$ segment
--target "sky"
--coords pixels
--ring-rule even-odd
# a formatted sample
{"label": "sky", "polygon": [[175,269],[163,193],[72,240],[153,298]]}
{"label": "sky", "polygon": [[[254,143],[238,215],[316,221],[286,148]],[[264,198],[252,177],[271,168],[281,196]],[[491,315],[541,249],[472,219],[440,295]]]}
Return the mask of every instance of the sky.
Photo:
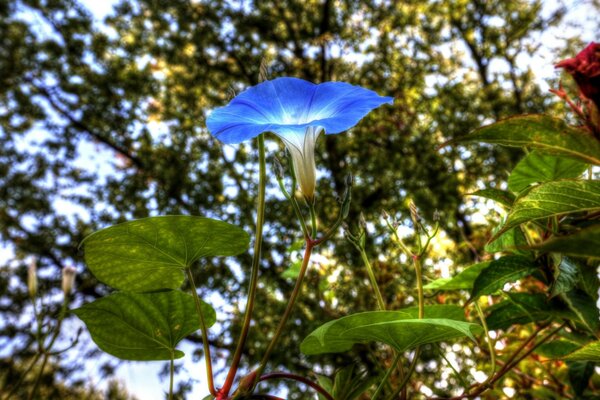
{"label": "sky", "polygon": [[[542,88],[548,88],[547,79],[558,76],[552,65],[557,61],[552,58],[550,49],[555,46],[560,46],[560,38],[572,36],[574,32],[569,26],[569,22],[584,20],[588,28],[583,32],[578,32],[584,41],[599,40],[600,15],[589,15],[584,1],[571,1],[567,23],[559,29],[548,31],[536,39],[545,45],[536,57],[519,59],[521,66],[534,65],[538,81]],[[168,379],[160,380],[157,373],[164,367],[164,362],[125,362],[118,370],[117,376],[126,383],[127,390],[142,400],[156,400],[165,398],[164,394],[168,387]],[[190,344],[183,343],[181,349],[186,353],[186,357],[176,362],[184,367],[182,373],[176,377],[176,381],[181,380],[186,381],[191,376],[201,381],[194,385],[194,390],[190,398],[202,399],[208,392],[204,383],[205,371],[204,360],[193,362],[190,355],[193,350]],[[112,164],[110,152],[99,149],[98,145],[84,144],[80,151],[83,163],[90,164],[101,170]],[[100,27],[104,18],[112,12],[113,6],[118,2],[114,0],[80,0],[81,3],[89,9]],[[557,3],[551,0],[543,2],[545,9],[550,10],[556,7]],[[0,246],[0,257],[10,255],[10,249],[4,249]],[[95,382],[100,388],[104,382]],[[66,209],[68,205],[60,207]],[[105,171],[110,174],[110,169]],[[498,70],[503,67],[497,66]]]}

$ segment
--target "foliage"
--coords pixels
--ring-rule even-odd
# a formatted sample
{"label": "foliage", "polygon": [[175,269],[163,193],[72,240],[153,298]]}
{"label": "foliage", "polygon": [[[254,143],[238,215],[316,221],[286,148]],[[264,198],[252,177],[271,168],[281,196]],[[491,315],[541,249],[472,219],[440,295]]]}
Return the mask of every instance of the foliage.
{"label": "foliage", "polygon": [[[375,112],[341,140],[327,136],[317,147],[316,160],[320,168],[318,224],[331,227],[337,219],[336,194],[343,195],[346,172],[352,171],[355,177],[348,222],[354,230],[361,210],[368,221],[376,221],[381,209],[393,210],[394,220],[408,224],[407,194],[418,204],[425,224],[432,224],[434,211],[438,209],[440,230],[450,242],[447,252],[428,252],[424,273],[426,278],[438,277],[430,265],[449,257],[459,269],[477,263],[485,241],[495,234],[498,238],[485,249],[510,257],[539,255],[513,288],[536,296],[500,291],[486,316],[514,315],[522,326],[504,333],[508,351],[516,349],[518,338],[535,332],[534,319],[542,324],[567,318],[573,331],[559,333],[580,347],[592,337],[597,280],[594,268],[598,238],[594,204],[582,211],[580,202],[570,203],[567,217],[563,208],[533,219],[512,207],[530,201],[527,192],[548,197],[574,189],[588,191],[591,184],[576,177],[582,163],[597,165],[597,143],[556,117],[560,109],[534,81],[532,69],[521,68],[516,60],[535,52],[533,36],[560,22],[565,9],[543,14],[541,1],[486,2],[482,1],[381,2],[377,1],[207,1],[189,2],[123,1],[101,26],[76,0],[11,0],[0,4],[0,235],[11,254],[1,265],[0,284],[2,344],[17,362],[25,363],[37,348],[26,281],[26,267],[31,256],[38,260],[40,290],[49,306],[41,311],[51,321],[63,306],[57,291],[60,270],[72,265],[79,270],[73,304],[90,303],[112,291],[83,267],[83,255],[76,247],[90,233],[116,223],[158,215],[181,214],[216,218],[251,231],[254,225],[254,195],[257,191],[257,153],[246,144],[235,148],[221,146],[205,129],[206,112],[225,103],[230,95],[258,82],[261,62],[271,76],[295,76],[315,82],[347,81],[396,98],[393,108]],[[286,332],[269,359],[269,370],[286,369],[301,375],[313,370],[329,376],[336,367],[357,362],[360,370],[379,371],[392,363],[392,352],[367,352],[382,345],[361,345],[351,352],[307,359],[294,349],[320,324],[353,313],[374,309],[377,303],[366,284],[368,274],[353,246],[337,236],[319,250],[328,260],[307,272],[307,287],[290,318],[303,324]],[[267,186],[264,249],[254,319],[261,322],[250,331],[250,346],[244,354],[243,369],[257,364],[287,303],[292,281],[280,275],[298,251],[292,246],[301,237],[291,204],[282,201],[271,178]],[[393,310],[417,304],[412,267],[397,261],[400,252],[384,227],[370,223],[363,250],[372,262],[385,304]],[[228,304],[238,304],[246,297],[251,256],[245,253],[230,259],[214,257],[193,266],[193,277],[204,299],[216,293]],[[472,198],[463,196],[483,188],[493,197],[503,196],[502,206],[514,215],[503,235],[473,222]],[[211,346],[228,354],[233,353],[244,313],[235,307],[213,328]],[[473,145],[485,129],[531,135],[511,144],[536,149],[510,173],[508,191],[498,192],[523,152],[516,148]],[[414,380],[432,389],[440,375],[444,345],[423,347]],[[442,143],[461,137],[485,123],[520,114],[544,112],[554,117],[517,117],[475,132],[459,145],[436,150]],[[435,297],[452,304],[467,299],[453,289],[470,290],[475,279],[468,277]],[[52,357],[65,380],[79,366],[67,364],[62,353]],[[440,396],[460,391],[462,377],[451,375],[446,388],[435,388]],[[522,362],[523,374],[539,378],[538,364]],[[535,384],[521,379],[513,385],[525,394]],[[489,361],[482,350],[475,359],[480,371]],[[300,397],[305,389],[289,384],[290,398]],[[555,383],[556,394],[570,393],[568,387]],[[268,159],[281,152],[276,145],[268,147]],[[573,256],[573,268],[563,265],[564,255]],[[508,66],[504,72],[493,71],[497,62]],[[539,164],[554,165],[535,176]],[[471,365],[461,359],[457,368],[466,371]],[[79,346],[85,357],[97,355]],[[415,235],[403,239],[416,246]],[[193,334],[189,339],[198,343],[201,335]],[[523,119],[543,123],[523,125]],[[522,236],[531,241],[522,247]]]}

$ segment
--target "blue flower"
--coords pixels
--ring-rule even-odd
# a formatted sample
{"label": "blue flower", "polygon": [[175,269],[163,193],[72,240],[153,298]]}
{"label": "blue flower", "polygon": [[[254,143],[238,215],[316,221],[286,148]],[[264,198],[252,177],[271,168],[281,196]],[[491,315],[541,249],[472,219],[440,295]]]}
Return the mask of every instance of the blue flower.
{"label": "blue flower", "polygon": [[297,78],[280,78],[266,81],[248,89],[237,96],[226,106],[213,110],[207,120],[207,128],[216,138],[227,144],[239,143],[268,131],[273,132],[282,139],[291,155],[301,191],[308,201],[313,201],[316,182],[316,171],[314,155],[315,143],[321,133],[336,134],[350,129],[372,110],[385,103],[392,104],[393,98],[380,96],[371,90],[341,82],[328,82],[317,85]]}

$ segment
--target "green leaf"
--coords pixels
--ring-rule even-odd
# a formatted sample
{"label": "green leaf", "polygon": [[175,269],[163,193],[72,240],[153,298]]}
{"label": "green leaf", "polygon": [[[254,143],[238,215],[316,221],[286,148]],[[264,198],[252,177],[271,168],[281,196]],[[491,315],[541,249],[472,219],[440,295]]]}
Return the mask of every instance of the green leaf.
{"label": "green leaf", "polygon": [[[176,349],[176,345],[184,338],[199,329],[199,321],[192,295],[176,290],[167,292],[145,293],[118,292],[85,305],[73,311],[86,325],[94,342],[104,351],[116,357],[126,360],[168,360],[182,357],[184,353]],[[207,324],[212,325],[216,320],[215,310],[203,301],[202,307]]]}
{"label": "green leaf", "polygon": [[451,278],[441,278],[431,282],[424,286],[423,289],[438,290],[444,290],[448,291],[453,290],[459,290],[463,289],[468,290],[472,289],[474,281],[481,272],[483,270],[489,266],[491,262],[482,262],[470,266]]}
{"label": "green leaf", "polygon": [[579,287],[592,298],[594,302],[598,302],[600,294],[599,292],[600,288],[600,276],[597,271],[597,265],[590,265],[586,267],[580,267],[580,274]]}
{"label": "green leaf", "polygon": [[490,313],[486,319],[489,330],[506,329],[513,325],[517,325],[546,320],[552,317],[552,309],[546,298],[543,294],[516,293],[509,296],[509,299],[490,307]]}
{"label": "green leaf", "polygon": [[536,151],[534,151],[527,155],[515,166],[508,179],[508,188],[512,191],[518,193],[535,183],[541,183],[560,179],[573,178],[579,177],[587,168],[588,164],[575,159],[546,154]]}
{"label": "green leaf", "polygon": [[575,350],[579,348],[579,345],[573,342],[566,340],[559,339],[546,343],[542,344],[541,346],[537,347],[535,351],[536,353],[548,358],[560,358],[564,357]]}
{"label": "green leaf", "polygon": [[85,253],[85,261],[97,279],[117,289],[140,292],[164,289],[178,289],[184,281],[184,271],[200,258],[214,256],[229,256],[238,254],[248,249],[249,237],[242,229],[221,221],[196,216],[165,216],[140,219],[116,225],[94,233],[86,238],[82,243]]}
{"label": "green leaf", "polygon": [[578,361],[587,361],[596,362],[600,363],[600,341],[596,341],[589,343],[565,357],[565,359],[569,360]]}
{"label": "green leaf", "polygon": [[573,389],[573,390],[578,397],[579,398],[587,388],[589,384],[589,381],[594,371],[594,363],[582,361],[567,361],[568,372],[569,380]]}
{"label": "green leaf", "polygon": [[500,204],[507,207],[511,207],[515,199],[515,195],[507,191],[502,190],[493,188],[484,189],[468,194],[472,196],[483,197],[495,201]]}
{"label": "green leaf", "polygon": [[537,266],[529,259],[524,256],[506,256],[496,260],[492,261],[489,267],[483,270],[475,280],[472,291],[471,300],[483,295],[490,295],[501,289],[507,283],[514,282],[537,271]]}
{"label": "green leaf", "polygon": [[496,236],[520,224],[534,220],[556,216],[563,214],[586,211],[600,211],[600,181],[580,180],[562,180],[545,183],[533,188],[524,196],[517,199],[507,217],[506,222]]}
{"label": "green leaf", "polygon": [[600,328],[600,311],[596,305],[596,303],[593,298],[583,291],[578,289],[575,289],[569,292],[561,294],[561,298],[567,303],[569,307],[576,315],[579,320],[594,336]]}
{"label": "green leaf", "polygon": [[481,142],[511,146],[521,147],[525,146],[540,150],[546,153],[568,156],[595,165],[600,165],[600,142],[584,130],[576,127],[568,126],[563,120],[542,115],[526,115],[509,118],[477,129],[459,140],[463,142]]}
{"label": "green leaf", "polygon": [[301,259],[297,261],[293,262],[290,267],[283,271],[280,275],[283,278],[292,279],[296,279],[300,273],[302,263]]}
{"label": "green leaf", "polygon": [[529,247],[546,253],[547,252],[559,253],[572,256],[583,257],[600,258],[600,225],[595,225],[580,230],[573,234],[562,236],[556,236],[539,244]]}
{"label": "green leaf", "polygon": [[558,257],[554,270],[554,281],[552,288],[551,295],[555,296],[562,293],[568,292],[576,286],[579,280],[580,274],[579,266],[572,260],[566,257]]}
{"label": "green leaf", "polygon": [[480,331],[479,325],[464,322],[464,312],[461,307],[445,305],[426,306],[424,319],[418,319],[418,309],[414,307],[396,311],[380,311],[359,313],[328,322],[318,328],[305,338],[301,345],[301,351],[308,355],[349,351],[355,344],[375,341],[386,343],[401,352],[423,344],[449,340],[465,336],[473,339],[473,331]]}
{"label": "green leaf", "polygon": [[[484,250],[489,253],[509,251],[514,254],[519,254],[524,255],[528,254],[528,250],[521,250],[529,244],[522,230],[519,226],[517,226],[504,232],[493,241],[485,245]],[[492,236],[496,236],[502,226],[499,226],[494,229]]]}

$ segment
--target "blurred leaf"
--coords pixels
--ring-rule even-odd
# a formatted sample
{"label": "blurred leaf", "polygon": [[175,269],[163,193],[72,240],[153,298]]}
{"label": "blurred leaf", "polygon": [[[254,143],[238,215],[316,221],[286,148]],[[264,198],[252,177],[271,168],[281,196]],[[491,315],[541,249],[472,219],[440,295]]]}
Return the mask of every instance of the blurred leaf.
{"label": "blurred leaf", "polygon": [[404,351],[422,344],[449,340],[465,336],[473,339],[473,331],[480,330],[479,325],[464,322],[464,312],[461,307],[445,305],[425,306],[425,319],[418,319],[418,309],[413,307],[397,311],[381,311],[360,313],[341,318],[327,323],[318,328],[305,338],[301,345],[301,351],[308,355],[349,351],[355,344],[375,341],[386,343],[398,351]]}
{"label": "blurred leaf", "polygon": [[552,308],[543,294],[516,293],[509,296],[509,299],[490,307],[490,313],[486,319],[489,330],[506,329],[513,325],[530,323],[549,319],[552,315]]}
{"label": "blurred leaf", "polygon": [[507,207],[511,207],[515,199],[515,195],[507,191],[502,190],[493,188],[486,188],[488,189],[483,189],[469,194],[469,195],[487,198],[495,201],[500,204]]}
{"label": "blurred leaf", "polygon": [[561,294],[561,298],[567,303],[569,307],[577,316],[579,320],[594,336],[600,328],[600,311],[596,305],[595,300],[585,292],[578,289],[575,289],[569,292]]}
{"label": "blurred leaf", "polygon": [[506,222],[495,237],[511,228],[523,223],[544,218],[556,216],[563,214],[587,211],[596,211],[600,210],[600,181],[578,180],[562,180],[545,183],[533,188],[525,195],[517,199],[507,217]]}
{"label": "blurred leaf", "polygon": [[561,257],[554,269],[554,282],[552,288],[551,295],[553,296],[570,291],[576,286],[579,280],[580,273],[579,272],[579,267],[576,262],[566,257]]}
{"label": "blurred leaf", "polygon": [[568,355],[564,358],[568,360],[579,361],[589,361],[596,362],[600,363],[600,341],[596,341],[589,343]]}
{"label": "blurred leaf", "polygon": [[600,143],[583,129],[567,125],[563,120],[543,115],[526,115],[509,118],[487,126],[477,129],[459,140],[462,141],[481,142],[511,146],[535,148],[546,153],[573,157],[584,162],[600,166]]}
{"label": "blurred leaf", "polygon": [[[516,254],[524,255],[528,254],[528,250],[523,250],[528,244],[527,240],[522,230],[519,226],[517,226],[504,232],[493,241],[485,245],[484,250],[489,253],[493,253],[507,251]],[[503,227],[500,225],[493,230],[492,237],[496,236],[497,232]]]}
{"label": "blurred leaf", "polygon": [[[176,345],[184,338],[199,329],[199,320],[192,296],[178,290],[152,293],[138,293],[118,292],[84,305],[73,311],[86,325],[94,342],[104,351],[116,357],[126,360],[168,360],[183,357],[184,353],[176,349]],[[214,325],[217,316],[211,306],[202,301],[202,306],[207,325]]]}
{"label": "blurred leaf", "polygon": [[600,258],[600,225],[595,225],[580,230],[573,234],[562,236],[555,236],[537,245],[531,246],[531,248],[545,252],[552,252],[579,257],[583,257]]}
{"label": "blurred leaf", "polygon": [[579,345],[573,342],[566,340],[555,340],[550,342],[545,343],[540,346],[536,348],[535,352],[538,354],[548,358],[561,358],[567,355],[577,349]]}
{"label": "blurred leaf", "polygon": [[481,272],[483,270],[489,266],[491,262],[482,262],[470,266],[451,278],[441,278],[433,281],[424,286],[424,289],[435,290],[449,290],[472,289],[474,281]]}
{"label": "blurred leaf", "polygon": [[301,259],[297,261],[293,262],[290,267],[285,270],[281,273],[281,277],[283,278],[292,279],[296,279],[300,272],[302,263]]}
{"label": "blurred leaf", "polygon": [[[321,375],[317,375],[317,380],[318,384],[330,394],[334,393],[333,392],[333,381],[329,378],[327,376]],[[319,400],[327,400],[326,397],[319,393],[318,396]]]}
{"label": "blurred leaf", "polygon": [[594,371],[594,363],[590,362],[582,361],[567,361],[568,372],[569,380],[574,391],[577,396],[581,396],[587,388],[589,384],[589,381]]}
{"label": "blurred leaf", "polygon": [[475,300],[479,296],[492,294],[498,291],[507,283],[514,282],[535,272],[539,268],[529,259],[522,256],[506,256],[496,260],[492,261],[488,268],[484,269],[474,281],[471,300]]}
{"label": "blurred leaf", "polygon": [[508,188],[514,192],[520,192],[535,183],[541,183],[560,179],[571,178],[577,178],[587,169],[588,164],[575,159],[546,154],[537,151],[533,151],[522,159],[515,167],[512,171],[508,179]]}
{"label": "blurred leaf", "polygon": [[250,237],[240,228],[218,220],[192,216],[164,216],[135,220],[113,226],[91,234],[83,242],[86,262],[93,274],[101,281],[117,289],[140,292],[164,289],[178,289],[184,281],[184,270],[202,257],[235,255],[247,250]]}

